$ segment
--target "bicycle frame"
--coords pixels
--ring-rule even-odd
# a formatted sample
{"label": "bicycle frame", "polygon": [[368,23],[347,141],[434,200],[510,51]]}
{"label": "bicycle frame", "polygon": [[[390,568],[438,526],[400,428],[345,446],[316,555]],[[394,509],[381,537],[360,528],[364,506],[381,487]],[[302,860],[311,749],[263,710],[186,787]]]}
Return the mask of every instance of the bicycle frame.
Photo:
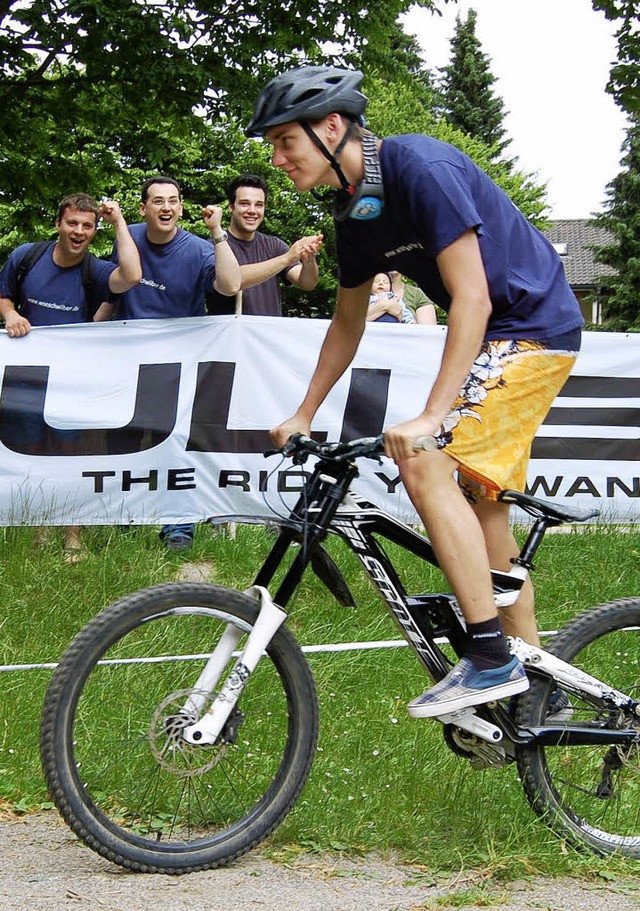
{"label": "bicycle frame", "polygon": [[[185,737],[192,742],[214,742],[241,693],[244,683],[285,616],[284,612],[315,552],[329,533],[337,534],[358,558],[421,664],[435,682],[449,671],[452,664],[435,640],[445,638],[459,657],[463,653],[466,629],[463,615],[452,593],[408,594],[378,537],[395,544],[434,566],[438,565],[430,540],[349,490],[359,471],[353,461],[338,462],[320,459],[299,497],[248,593],[262,602],[262,610],[274,618],[261,624],[265,632],[258,634],[255,627],[223,690],[201,721],[185,729]],[[445,724],[453,724],[495,745],[506,737],[514,744],[527,744],[538,740],[545,743],[594,743],[601,739],[612,742],[612,731],[602,732],[588,728],[547,725],[532,729],[520,729],[502,706],[493,704],[438,717]],[[628,707],[629,698],[544,651],[517,640],[511,640],[512,649],[531,670],[559,681],[567,690],[607,698],[613,707]],[[557,517],[541,516],[535,522],[510,572],[492,571],[496,601],[501,608],[515,603],[547,527],[562,523]],[[272,599],[268,589],[294,540],[301,545]],[[618,743],[630,743],[634,735],[620,730]],[[208,687],[216,675],[206,671]]]}

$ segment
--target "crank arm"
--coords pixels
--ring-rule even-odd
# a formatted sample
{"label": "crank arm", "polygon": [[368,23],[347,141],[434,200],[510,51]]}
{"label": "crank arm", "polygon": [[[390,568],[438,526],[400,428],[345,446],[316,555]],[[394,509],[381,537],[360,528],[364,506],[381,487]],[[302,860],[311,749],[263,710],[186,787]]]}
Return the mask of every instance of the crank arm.
{"label": "crank arm", "polygon": [[436,716],[435,720],[439,721],[444,724],[452,724],[493,744],[499,743],[503,738],[503,733],[500,728],[486,721],[478,716],[473,707],[469,707],[447,714]]}
{"label": "crank arm", "polygon": [[261,603],[260,611],[242,652],[219,693],[214,700],[208,712],[197,722],[184,728],[183,737],[187,742],[201,745],[215,743],[238,700],[250,675],[255,669],[271,640],[286,618],[286,613],[273,602],[267,589],[261,586],[253,586],[245,592]]}

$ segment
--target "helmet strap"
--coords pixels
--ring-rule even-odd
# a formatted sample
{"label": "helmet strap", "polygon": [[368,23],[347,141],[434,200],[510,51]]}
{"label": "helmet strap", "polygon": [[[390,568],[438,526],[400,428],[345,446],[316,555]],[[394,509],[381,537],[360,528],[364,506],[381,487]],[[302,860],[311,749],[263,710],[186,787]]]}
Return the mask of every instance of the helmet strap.
{"label": "helmet strap", "polygon": [[364,170],[364,177],[360,184],[349,191],[342,190],[335,193],[333,217],[337,221],[343,221],[349,218],[360,220],[369,220],[379,217],[382,212],[384,200],[384,192],[377,137],[369,132],[364,132],[361,138]]}
{"label": "helmet strap", "polygon": [[349,217],[359,220],[368,220],[380,216],[383,207],[384,193],[377,137],[369,132],[364,132],[361,138],[363,156],[364,176],[360,184],[356,187],[348,182],[339,164],[339,156],[354,130],[355,124],[351,121],[333,155],[327,148],[307,122],[299,121],[300,125],[319,150],[328,161],[340,180],[342,189],[321,194],[312,190],[313,195],[320,200],[334,199],[333,216],[336,221],[343,221]]}
{"label": "helmet strap", "polygon": [[344,136],[333,154],[331,153],[306,121],[299,121],[300,125],[325,158],[329,161],[330,165],[337,175],[344,192],[353,193],[355,189],[347,180],[340,166],[338,158],[346,143],[353,131],[354,127],[354,122],[350,122]]}

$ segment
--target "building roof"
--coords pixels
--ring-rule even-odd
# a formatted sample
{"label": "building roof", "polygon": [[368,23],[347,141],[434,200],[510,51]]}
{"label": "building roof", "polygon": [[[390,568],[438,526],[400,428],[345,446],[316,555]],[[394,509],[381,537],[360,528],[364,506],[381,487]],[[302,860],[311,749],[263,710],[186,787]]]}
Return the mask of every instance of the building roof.
{"label": "building roof", "polygon": [[597,288],[603,276],[615,274],[615,270],[611,267],[595,261],[592,247],[608,245],[613,239],[610,232],[587,219],[554,220],[549,228],[543,231],[544,235],[554,246],[559,253],[570,285],[575,288]]}

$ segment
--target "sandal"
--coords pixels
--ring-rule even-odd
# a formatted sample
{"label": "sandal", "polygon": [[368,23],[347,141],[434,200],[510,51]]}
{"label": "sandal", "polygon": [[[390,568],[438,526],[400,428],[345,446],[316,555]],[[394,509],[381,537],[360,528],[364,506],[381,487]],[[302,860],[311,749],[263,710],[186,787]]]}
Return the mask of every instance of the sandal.
{"label": "sandal", "polygon": [[63,556],[65,564],[77,564],[87,559],[87,553],[79,546],[70,546],[63,549]]}

